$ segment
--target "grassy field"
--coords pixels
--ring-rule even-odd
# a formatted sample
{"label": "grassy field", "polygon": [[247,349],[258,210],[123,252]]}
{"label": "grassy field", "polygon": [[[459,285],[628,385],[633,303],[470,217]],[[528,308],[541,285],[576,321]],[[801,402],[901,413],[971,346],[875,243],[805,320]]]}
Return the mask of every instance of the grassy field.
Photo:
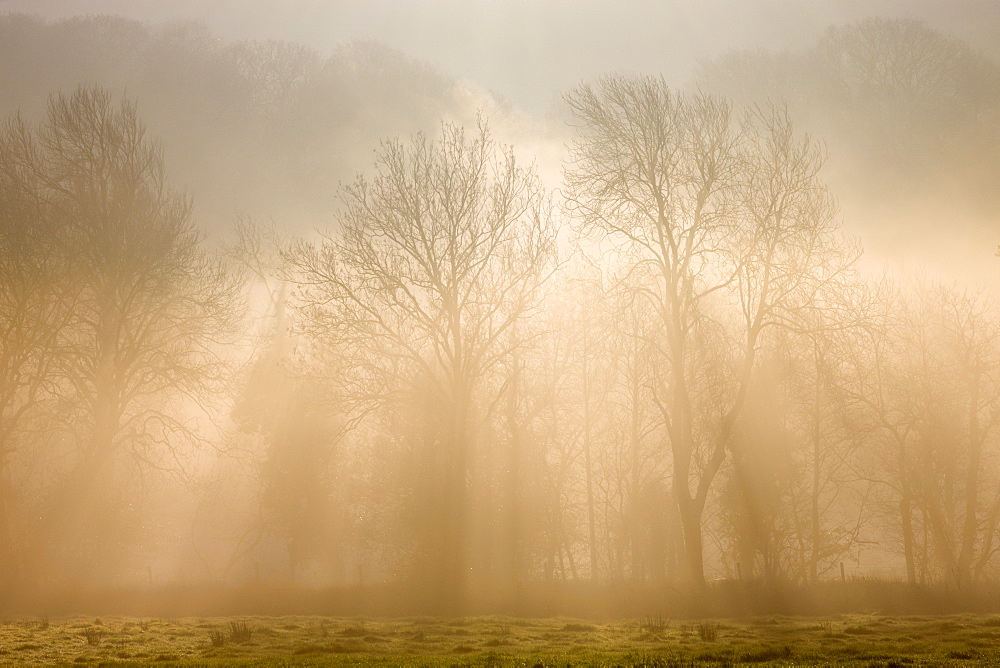
{"label": "grassy field", "polygon": [[896,617],[858,614],[827,618],[765,617],[737,620],[674,621],[661,617],[599,623],[565,618],[532,619],[485,617],[458,619],[417,618],[359,619],[308,616],[151,619],[114,617],[4,620],[0,628],[0,661],[5,665],[102,663],[120,665],[377,665],[440,665],[545,666],[588,665],[631,666],[712,665],[801,665],[833,663],[839,665],[1000,665],[1000,616],[961,615]]}

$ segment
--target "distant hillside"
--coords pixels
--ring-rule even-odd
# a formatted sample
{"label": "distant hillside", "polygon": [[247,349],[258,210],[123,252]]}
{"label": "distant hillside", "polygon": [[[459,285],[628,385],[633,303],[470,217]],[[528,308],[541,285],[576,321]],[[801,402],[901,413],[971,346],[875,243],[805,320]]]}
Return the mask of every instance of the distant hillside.
{"label": "distant hillside", "polygon": [[193,195],[198,219],[210,230],[228,226],[237,210],[276,221],[299,231],[330,221],[337,183],[370,166],[372,150],[383,137],[436,130],[442,118],[474,123],[478,107],[497,112],[496,100],[461,86],[454,78],[377,42],[357,42],[341,46],[329,55],[289,42],[225,42],[197,23],[182,23],[156,27],[115,16],[92,16],[49,23],[34,16],[11,14],[0,17],[0,114],[4,118],[19,110],[27,119],[40,119],[50,93],[72,90],[81,84],[97,84],[135,100],[151,135],[163,143],[171,183]]}

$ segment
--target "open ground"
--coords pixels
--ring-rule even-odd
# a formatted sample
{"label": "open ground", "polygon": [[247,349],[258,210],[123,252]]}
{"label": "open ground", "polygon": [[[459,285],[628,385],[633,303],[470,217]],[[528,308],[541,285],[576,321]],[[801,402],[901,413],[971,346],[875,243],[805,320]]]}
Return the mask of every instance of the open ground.
{"label": "open ground", "polygon": [[592,621],[562,617],[535,619],[490,616],[446,619],[429,617],[380,618],[376,619],[312,616],[268,616],[157,618],[117,617],[8,618],[0,626],[0,663],[11,665],[39,664],[172,665],[440,665],[547,666],[588,665],[627,666],[718,665],[793,665],[832,664],[849,666],[960,665],[1000,664],[1000,616],[965,613],[935,616],[892,616],[877,614],[848,614],[824,617],[765,616],[740,619],[673,620],[661,616],[609,621]]}

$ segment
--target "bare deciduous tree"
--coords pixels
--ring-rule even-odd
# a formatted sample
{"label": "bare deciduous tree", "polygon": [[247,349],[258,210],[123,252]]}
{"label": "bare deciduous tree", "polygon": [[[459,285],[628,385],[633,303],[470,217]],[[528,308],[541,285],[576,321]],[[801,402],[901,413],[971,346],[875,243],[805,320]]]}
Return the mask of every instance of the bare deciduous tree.
{"label": "bare deciduous tree", "polygon": [[73,290],[65,274],[67,252],[62,231],[46,203],[38,170],[39,154],[29,127],[17,116],[5,123],[0,134],[0,570],[11,576],[16,575],[19,566],[14,552],[22,543],[23,536],[15,536],[11,521],[14,490],[7,467],[17,448],[41,431],[39,419],[30,431],[26,427],[41,404],[51,401],[57,350],[66,328],[73,300]]}
{"label": "bare deciduous tree", "polygon": [[[673,465],[673,489],[684,531],[687,572],[694,584],[703,584],[702,514],[713,482],[731,446],[731,436],[746,402],[758,351],[769,326],[793,326],[799,314],[812,308],[820,286],[836,279],[850,268],[856,254],[839,245],[833,205],[818,177],[823,155],[807,138],[795,138],[787,115],[778,109],[750,110],[738,124],[727,102],[703,95],[685,96],[671,91],[661,79],[610,77],[575,90],[566,99],[582,123],[566,175],[570,201],[585,229],[619,247],[636,272],[648,276],[648,292],[663,323],[669,366],[662,388],[661,404]],[[731,387],[707,393],[716,408],[696,405],[705,390],[696,384],[707,379],[697,347],[715,332],[726,332]],[[724,306],[735,302],[737,327],[729,329]]]}
{"label": "bare deciduous tree", "polygon": [[351,367],[344,375],[344,396],[358,409],[423,405],[437,413],[427,417],[432,427],[422,459],[427,485],[429,525],[422,548],[437,591],[450,593],[439,602],[449,608],[461,604],[467,569],[465,538],[468,470],[481,413],[476,410],[485,375],[511,353],[513,327],[536,309],[539,286],[553,266],[555,240],[545,195],[534,173],[517,162],[511,149],[499,150],[484,126],[470,138],[463,129],[446,124],[437,142],[418,134],[410,143],[386,141],[377,153],[374,176],[362,177],[343,189],[338,231],[327,233],[321,246],[298,245],[289,257],[296,266],[304,328],[343,352]]}
{"label": "bare deciduous tree", "polygon": [[123,483],[115,489],[126,491],[120,459],[140,465],[177,470],[181,464],[178,443],[198,438],[198,427],[190,419],[223,379],[224,365],[218,351],[234,331],[241,287],[239,279],[207,253],[191,219],[191,202],[167,187],[160,147],[148,140],[132,103],[114,104],[110,94],[100,89],[84,88],[50,99],[48,118],[36,135],[38,193],[71,251],[61,258],[74,292],[73,309],[56,351],[62,422],[73,446],[65,476],[38,528],[42,545],[52,549],[86,524],[99,543],[110,534],[110,506],[97,504],[100,491],[111,478]]}

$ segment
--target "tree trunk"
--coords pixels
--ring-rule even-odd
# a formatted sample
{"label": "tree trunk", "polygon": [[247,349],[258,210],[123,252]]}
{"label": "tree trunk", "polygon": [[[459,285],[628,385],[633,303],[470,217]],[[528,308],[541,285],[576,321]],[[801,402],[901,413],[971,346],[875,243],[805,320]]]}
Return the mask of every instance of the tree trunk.
{"label": "tree trunk", "polygon": [[588,522],[589,553],[590,561],[590,579],[596,582],[598,575],[598,558],[593,480],[593,468],[591,448],[591,430],[590,391],[587,362],[589,349],[587,337],[584,333],[583,360],[583,401],[584,423],[584,444]]}
{"label": "tree trunk", "polygon": [[970,372],[969,421],[969,459],[967,469],[964,505],[964,524],[962,528],[962,538],[957,567],[960,587],[969,587],[973,582],[973,564],[977,536],[979,532],[978,509],[979,511],[978,494],[979,488],[978,483],[982,452],[982,443],[979,420],[979,379],[975,372]]}
{"label": "tree trunk", "polygon": [[904,488],[901,496],[899,505],[903,538],[904,553],[907,575],[907,583],[914,586],[917,582],[916,575],[914,553],[914,539],[912,521],[912,501],[909,492],[908,485],[904,484]]}
{"label": "tree trunk", "polygon": [[4,462],[0,461],[0,591],[5,590],[19,580],[19,567],[16,556],[13,529],[9,513],[10,497],[10,486],[6,472],[3,467]]}
{"label": "tree trunk", "polygon": [[451,615],[462,614],[466,601],[468,559],[466,553],[467,545],[465,533],[468,501],[467,494],[468,446],[466,439],[466,421],[467,405],[463,398],[452,412],[447,445],[450,456],[446,459],[445,502],[442,515],[439,519],[443,524],[437,575],[437,591],[435,595],[440,614]]}
{"label": "tree trunk", "polygon": [[[701,516],[700,508],[686,493],[686,489],[682,489],[677,495],[678,508],[684,539],[684,575],[695,588],[701,588],[705,586]],[[682,487],[676,480],[674,484],[676,491]]]}
{"label": "tree trunk", "polygon": [[809,582],[814,585],[818,582],[818,569],[821,552],[820,494],[821,486],[821,449],[822,419],[821,408],[822,404],[821,377],[823,370],[819,350],[814,351],[816,362],[815,368],[816,374],[816,385],[814,397],[812,434],[813,444],[812,480],[810,504],[810,514],[811,552],[809,560]]}
{"label": "tree trunk", "polygon": [[524,514],[522,506],[523,502],[521,491],[522,479],[522,436],[517,417],[517,397],[520,390],[520,362],[515,348],[512,363],[512,372],[508,388],[508,396],[506,416],[508,434],[510,441],[507,454],[508,465],[505,483],[506,510],[505,551],[506,559],[504,576],[504,586],[508,588],[516,601],[519,595],[524,560],[523,555],[523,528]]}
{"label": "tree trunk", "polygon": [[648,510],[640,488],[640,438],[639,389],[636,381],[633,381],[631,389],[630,452],[630,501],[629,516],[631,567],[631,579],[636,582],[642,580],[644,575],[642,565],[642,536],[640,528],[640,509]]}

